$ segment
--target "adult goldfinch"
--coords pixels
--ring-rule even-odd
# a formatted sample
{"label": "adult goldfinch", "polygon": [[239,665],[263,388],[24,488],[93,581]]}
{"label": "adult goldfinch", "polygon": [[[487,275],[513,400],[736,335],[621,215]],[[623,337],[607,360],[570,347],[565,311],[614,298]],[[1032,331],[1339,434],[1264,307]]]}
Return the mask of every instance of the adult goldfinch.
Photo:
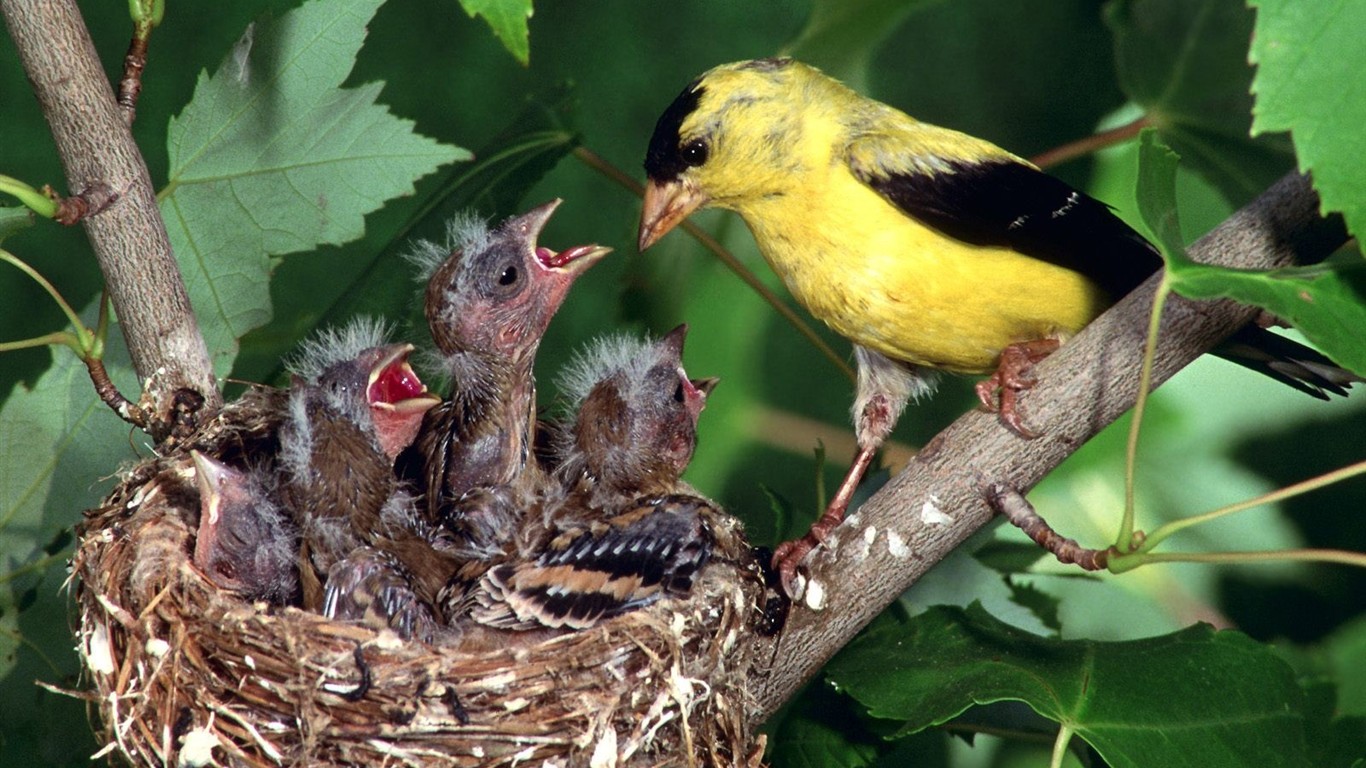
{"label": "adult goldfinch", "polygon": [[[658,120],[644,163],[648,178],[639,242],[643,251],[695,209],[706,206],[735,210],[747,224],[766,260],[801,304],[853,344],[860,374],[853,414],[860,451],[829,507],[804,540],[781,546],[774,559],[790,591],[798,562],[841,520],[855,487],[910,398],[931,393],[937,372],[994,375],[978,386],[979,398],[1019,434],[1030,436],[1014,406],[1017,393],[1033,384],[1026,370],[1162,266],[1156,250],[1102,204],[989,142],[922,122],[855,92],[806,64],[778,57],[730,64],[711,69],[685,88]],[[1354,379],[1317,353],[1253,327],[1236,338],[1243,350],[1258,348],[1261,354],[1239,361],[1318,397],[1342,391]]]}

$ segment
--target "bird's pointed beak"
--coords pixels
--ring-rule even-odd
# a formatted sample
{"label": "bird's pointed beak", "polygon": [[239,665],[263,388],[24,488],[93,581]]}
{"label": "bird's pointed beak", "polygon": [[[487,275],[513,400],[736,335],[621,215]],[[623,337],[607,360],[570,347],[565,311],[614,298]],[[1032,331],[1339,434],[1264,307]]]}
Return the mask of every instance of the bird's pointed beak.
{"label": "bird's pointed beak", "polygon": [[525,239],[530,242],[534,243],[557,208],[562,203],[562,199],[555,198],[521,215],[508,219],[497,228],[499,232]]}
{"label": "bird's pointed beak", "polygon": [[682,355],[689,326],[685,323],[676,327],[659,340],[659,345],[674,359],[681,362]]}
{"label": "bird's pointed beak", "polygon": [[536,247],[537,260],[548,269],[562,271],[576,277],[614,249],[594,244],[575,246],[557,253],[551,249],[543,247]]}
{"label": "bird's pointed beak", "polygon": [[690,384],[705,397],[709,397],[719,383],[720,377],[707,377],[699,379],[691,379]]}
{"label": "bird's pointed beak", "polygon": [[708,201],[708,197],[691,182],[681,179],[666,182],[650,181],[645,189],[638,244],[640,252],[646,250],[690,214]]}
{"label": "bird's pointed beak", "polygon": [[201,498],[201,512],[205,519],[200,525],[216,526],[222,501],[222,489],[229,477],[230,470],[223,464],[197,451],[191,451],[196,473],[196,482]]}

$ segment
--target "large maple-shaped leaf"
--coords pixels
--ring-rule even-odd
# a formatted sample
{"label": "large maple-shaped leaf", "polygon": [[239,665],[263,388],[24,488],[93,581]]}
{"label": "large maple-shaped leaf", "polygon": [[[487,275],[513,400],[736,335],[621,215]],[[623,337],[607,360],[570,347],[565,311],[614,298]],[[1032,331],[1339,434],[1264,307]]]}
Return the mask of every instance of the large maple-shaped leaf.
{"label": "large maple-shaped leaf", "polygon": [[1326,210],[1343,212],[1352,232],[1359,236],[1366,232],[1366,130],[1366,80],[1361,76],[1366,64],[1366,48],[1361,45],[1361,30],[1366,27],[1366,4],[1358,2],[1305,2],[1301,0],[1253,0],[1257,22],[1249,59],[1258,67],[1251,87],[1255,97],[1253,132],[1290,131],[1302,170],[1311,172]]}
{"label": "large maple-shaped leaf", "polygon": [[523,64],[528,64],[530,55],[528,21],[533,12],[532,0],[460,0],[461,5],[470,17],[482,16],[507,50]]}
{"label": "large maple-shaped leaf", "polygon": [[1284,137],[1265,137],[1255,140],[1250,136],[1252,100],[1248,92],[1253,73],[1247,62],[1248,42],[1253,23],[1252,13],[1241,0],[1117,0],[1106,5],[1106,20],[1114,34],[1116,59],[1122,88],[1144,111],[1163,137],[1195,170],[1219,188],[1229,202],[1241,206],[1290,168],[1292,159]]}
{"label": "large maple-shaped leaf", "polygon": [[1290,668],[1269,649],[1239,633],[1197,626],[1169,635],[1124,643],[1046,639],[1006,625],[976,606],[969,609],[937,608],[905,621],[885,620],[849,645],[827,668],[831,681],[866,707],[871,717],[902,721],[899,735],[948,721],[974,705],[1005,701],[1020,701],[1089,742],[1111,766],[1204,765],[1304,766],[1306,761],[1303,697]]}
{"label": "large maple-shaped leaf", "polygon": [[397,118],[375,101],[383,84],[373,83],[351,89],[339,88],[352,66],[378,1],[314,0],[276,20],[258,22],[250,27],[214,75],[201,74],[192,101],[169,125],[170,180],[161,197],[161,209],[219,375],[230,369],[238,337],[270,320],[269,257],[352,241],[364,233],[364,216],[391,198],[413,192],[413,182],[443,164],[468,157],[468,153],[415,134],[412,122]]}

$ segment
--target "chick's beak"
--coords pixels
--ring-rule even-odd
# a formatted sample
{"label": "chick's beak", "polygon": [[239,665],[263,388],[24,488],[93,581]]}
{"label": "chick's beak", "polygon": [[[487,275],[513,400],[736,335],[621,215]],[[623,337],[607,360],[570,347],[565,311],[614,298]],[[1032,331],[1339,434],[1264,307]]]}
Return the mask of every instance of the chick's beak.
{"label": "chick's beak", "polygon": [[643,252],[690,214],[708,201],[707,195],[690,182],[682,179],[676,179],[671,181],[651,181],[646,185],[638,242],[639,250]]}
{"label": "chick's beak", "polygon": [[562,202],[558,197],[525,213],[507,220],[498,227],[498,232],[523,239],[533,245],[554,212]]}
{"label": "chick's beak", "polygon": [[610,247],[595,245],[574,246],[558,253],[550,249],[543,247],[537,247],[536,251],[539,263],[548,269],[563,271],[572,276],[576,276],[584,271],[613,250]]}
{"label": "chick's beak", "polygon": [[719,383],[719,377],[708,377],[699,379],[690,379],[691,385],[705,397],[709,397]]}
{"label": "chick's beak", "polygon": [[196,482],[201,498],[202,511],[205,515],[207,522],[211,526],[217,523],[222,502],[222,489],[228,480],[230,470],[224,465],[198,451],[190,451],[196,470]]}
{"label": "chick's beak", "polygon": [[430,393],[407,362],[408,355],[414,350],[413,345],[404,343],[389,345],[378,350],[378,360],[370,369],[367,381],[367,400],[373,408],[423,412],[440,402],[439,398]]}

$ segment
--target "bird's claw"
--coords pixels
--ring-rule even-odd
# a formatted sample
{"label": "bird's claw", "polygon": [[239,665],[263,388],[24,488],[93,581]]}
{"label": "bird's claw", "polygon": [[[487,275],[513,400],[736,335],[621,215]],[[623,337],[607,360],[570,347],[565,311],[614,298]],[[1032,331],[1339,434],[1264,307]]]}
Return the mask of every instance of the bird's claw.
{"label": "bird's claw", "polygon": [[1035,439],[1040,435],[1024,425],[1022,416],[1018,409],[1018,395],[1037,384],[1037,379],[1029,374],[1032,366],[1046,357],[1058,348],[1059,342],[1055,339],[1040,339],[1009,345],[1002,351],[997,369],[990,377],[975,385],[975,392],[984,409],[991,413],[997,413],[1004,424],[1025,439]]}
{"label": "bird's claw", "polygon": [[806,557],[820,542],[811,532],[804,537],[796,540],[784,542],[776,547],[773,555],[772,566],[777,573],[782,590],[789,598],[794,599],[798,597],[796,586],[798,568]]}

